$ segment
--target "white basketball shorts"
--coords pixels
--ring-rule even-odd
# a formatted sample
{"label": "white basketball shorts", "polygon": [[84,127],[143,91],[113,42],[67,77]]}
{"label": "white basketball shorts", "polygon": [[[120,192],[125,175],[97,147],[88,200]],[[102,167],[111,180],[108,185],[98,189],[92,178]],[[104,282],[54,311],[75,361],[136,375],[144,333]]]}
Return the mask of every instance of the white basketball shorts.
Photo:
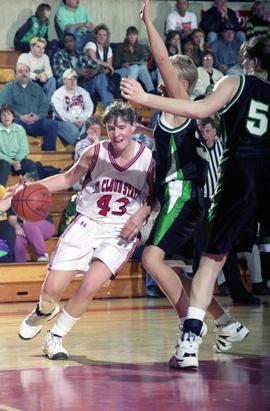
{"label": "white basketball shorts", "polygon": [[121,228],[115,225],[111,225],[96,222],[87,217],[79,214],[67,228],[60,238],[55,251],[50,261],[49,268],[54,270],[69,271],[71,270],[88,271],[90,264],[93,259],[99,259],[109,268],[114,277],[117,272],[132,255],[139,240],[127,241],[120,237]]}

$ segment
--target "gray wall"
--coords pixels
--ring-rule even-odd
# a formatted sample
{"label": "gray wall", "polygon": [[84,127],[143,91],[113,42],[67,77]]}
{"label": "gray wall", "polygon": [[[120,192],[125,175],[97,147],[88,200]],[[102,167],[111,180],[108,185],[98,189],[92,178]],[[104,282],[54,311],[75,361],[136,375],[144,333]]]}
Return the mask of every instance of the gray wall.
{"label": "gray wall", "polygon": [[[81,0],[81,4],[85,6],[89,12],[94,24],[105,23],[111,28],[111,40],[115,42],[122,41],[127,27],[134,24],[140,31],[140,39],[146,42],[146,33],[139,17],[139,10],[142,4],[142,0]],[[38,4],[45,2],[50,4],[53,11],[50,26],[49,35],[49,39],[56,38],[56,34],[54,28],[54,14],[62,2],[61,0],[0,0],[1,9],[0,10],[0,25],[1,29],[0,44],[0,50],[7,50],[12,48],[13,44],[13,40],[16,29],[22,25],[30,15],[34,14]],[[157,0],[153,0],[151,4],[152,15],[156,26],[162,35],[164,32],[164,22],[168,13],[174,9],[175,1]],[[202,1],[198,1],[194,2],[190,1],[190,10],[195,12],[199,19],[201,9],[208,9],[212,4],[212,2]],[[252,3],[230,3],[230,7],[234,9],[249,9]]]}

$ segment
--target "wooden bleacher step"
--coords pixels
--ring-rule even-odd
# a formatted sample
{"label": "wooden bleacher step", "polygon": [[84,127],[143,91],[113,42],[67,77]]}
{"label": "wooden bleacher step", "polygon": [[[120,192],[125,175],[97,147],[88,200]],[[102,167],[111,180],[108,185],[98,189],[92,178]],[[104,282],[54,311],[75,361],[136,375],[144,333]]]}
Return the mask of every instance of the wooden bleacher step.
{"label": "wooden bleacher step", "polygon": [[[15,263],[13,264],[1,264],[0,269],[0,302],[10,302],[37,301],[40,294],[40,289],[46,274],[46,264],[42,263],[29,263],[21,264]],[[112,281],[108,287],[102,287],[94,298],[110,298],[133,297],[141,297],[145,295],[145,286],[144,271],[139,261],[131,260],[119,271],[117,279]],[[73,280],[68,288],[63,295],[63,299],[68,299],[73,293],[79,285],[80,277]]]}

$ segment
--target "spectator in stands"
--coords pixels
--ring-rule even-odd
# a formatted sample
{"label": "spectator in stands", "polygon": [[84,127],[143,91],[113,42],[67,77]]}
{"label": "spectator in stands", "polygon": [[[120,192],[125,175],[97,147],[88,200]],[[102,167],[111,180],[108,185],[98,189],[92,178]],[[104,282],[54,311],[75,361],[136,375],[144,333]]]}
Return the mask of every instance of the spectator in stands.
{"label": "spectator in stands", "polygon": [[16,234],[14,228],[10,224],[8,220],[8,216],[10,207],[11,200],[11,196],[6,194],[5,196],[0,198],[0,263],[7,263],[14,262],[14,252],[13,254],[15,244]]}
{"label": "spectator in stands", "polygon": [[184,54],[185,54],[192,58],[192,59],[196,65],[197,66],[199,66],[201,62],[201,56],[203,52],[208,51],[210,50],[210,46],[205,42],[205,36],[203,30],[199,28],[192,30],[192,32],[189,41],[185,43],[184,48]]}
{"label": "spectator in stands", "polygon": [[35,37],[30,40],[30,52],[21,54],[18,59],[17,64],[20,63],[26,64],[30,69],[30,79],[39,84],[42,88],[49,101],[51,98],[56,88],[56,81],[53,75],[52,70],[50,64],[49,57],[45,53],[45,48],[47,43],[44,38]]}
{"label": "spectator in stands", "polygon": [[103,23],[96,26],[93,32],[93,39],[85,45],[84,51],[89,54],[91,58],[103,67],[108,81],[108,85],[109,89],[115,97],[119,97],[120,84],[121,78],[120,74],[114,72],[113,63],[113,53],[109,43],[110,37],[110,33],[109,28]]}
{"label": "spectator in stands", "polygon": [[55,151],[56,147],[57,130],[57,126],[56,122],[45,117],[48,115],[49,103],[40,86],[30,80],[30,70],[28,66],[24,64],[17,64],[15,68],[15,80],[12,81],[6,84],[0,95],[0,104],[9,104],[12,108],[15,114],[15,122],[23,127],[27,134],[34,136],[43,136],[43,142],[42,149],[45,151]]}
{"label": "spectator in stands", "polygon": [[5,200],[0,200],[0,264],[5,263],[10,263],[14,262],[14,251],[16,236],[15,230],[10,223],[8,219],[9,212],[1,211],[7,208]]}
{"label": "spectator in stands", "polygon": [[76,144],[76,142],[85,131],[85,121],[93,114],[93,104],[88,92],[77,85],[78,76],[75,70],[71,69],[68,69],[63,72],[64,85],[57,89],[53,95],[51,101],[58,127],[58,135],[67,143],[74,145]]}
{"label": "spectator in stands", "polygon": [[77,143],[75,147],[75,151],[74,160],[77,161],[80,156],[84,150],[84,149],[93,144],[98,143],[101,137],[101,121],[98,117],[94,116],[91,116],[85,123],[85,133],[86,134],[82,135],[82,139]]}
{"label": "spectator in stands", "polygon": [[76,48],[76,40],[74,34],[65,34],[63,39],[64,43],[64,48],[55,54],[54,59],[53,68],[58,86],[63,85],[63,74],[66,69],[75,69],[78,75],[78,84],[84,88],[91,94],[92,101],[96,94],[101,100],[104,108],[113,102],[113,96],[108,87],[108,82],[105,75],[103,67],[95,62],[86,52],[78,52]]}
{"label": "spectator in stands", "polygon": [[236,33],[236,37],[239,42],[242,43],[245,41],[245,33],[241,29],[235,12],[231,9],[227,7],[227,0],[214,0],[214,6],[209,9],[202,17],[201,26],[207,36],[207,42],[210,44],[217,40],[219,34],[221,33],[225,23],[230,23]]}
{"label": "spectator in stands", "polygon": [[90,40],[91,36],[91,31],[93,30],[94,26],[87,11],[83,5],[81,5],[79,0],[63,0],[63,4],[58,10],[56,14],[55,19],[56,27],[59,38],[61,42],[65,33],[73,34],[76,39],[77,50],[82,51],[86,43]]}
{"label": "spectator in stands", "polygon": [[2,105],[0,112],[0,185],[6,186],[10,171],[14,175],[23,175],[28,172],[37,172],[36,165],[33,161],[27,158],[29,151],[29,147],[25,131],[23,127],[13,122],[15,115],[12,109],[9,105]]}
{"label": "spectator in stands", "polygon": [[200,60],[200,65],[198,68],[198,79],[194,88],[192,92],[192,97],[196,97],[201,96],[206,94],[206,90],[209,89],[209,85],[213,88],[216,82],[222,77],[223,77],[223,73],[217,69],[213,67],[215,56],[210,50],[202,52]]}
{"label": "spectator in stands", "polygon": [[25,24],[17,30],[15,36],[14,40],[14,44],[15,50],[17,50],[25,53],[30,51],[30,42],[32,38],[37,37],[46,38],[44,39],[48,40],[48,33],[49,21],[51,13],[51,6],[45,3],[41,3],[37,8],[34,16],[29,17]]}
{"label": "spectator in stands", "polygon": [[[38,262],[47,262],[49,258],[47,249],[45,241],[52,237],[55,233],[55,226],[50,215],[49,215],[44,219],[40,221],[34,222],[24,220],[20,220],[15,214],[9,216],[9,222],[14,228],[16,232],[16,239],[14,251],[15,261],[18,262],[23,263],[27,261],[26,247],[29,243],[36,252]],[[25,174],[24,179],[25,182],[30,181],[36,181],[39,179],[36,173],[30,173],[29,174]]]}
{"label": "spectator in stands", "polygon": [[196,15],[192,12],[188,11],[189,5],[188,0],[176,0],[176,10],[170,13],[167,18],[166,27],[166,34],[171,30],[175,30],[180,32],[182,40],[186,40],[189,36],[191,34],[192,30],[198,27],[197,23],[197,19]]}
{"label": "spectator in stands", "polygon": [[229,22],[225,22],[223,26],[221,26],[221,38],[216,40],[211,44],[215,57],[215,67],[225,74],[229,68],[237,64],[238,58],[238,53],[241,45],[240,41],[236,39],[235,33],[233,25]]}
{"label": "spectator in stands", "polygon": [[264,18],[265,12],[265,3],[261,1],[255,1],[252,7],[251,6],[252,17],[246,21],[246,23],[245,27],[247,40],[248,40],[253,37],[265,35],[270,35],[270,23]]}
{"label": "spectator in stands", "polygon": [[116,49],[113,59],[113,65],[117,72],[123,77],[130,77],[141,81],[148,92],[154,92],[154,87],[152,79],[149,71],[148,70],[146,60],[148,56],[148,53],[146,53],[146,48],[138,42],[138,32],[137,27],[131,26],[127,28],[125,37],[124,42],[119,45]]}
{"label": "spectator in stands", "polygon": [[170,30],[167,34],[165,39],[165,43],[168,53],[169,56],[172,56],[176,54],[182,54],[181,45],[181,35],[179,31],[174,30]]}
{"label": "spectator in stands", "polygon": [[242,44],[238,52],[238,59],[236,64],[228,69],[226,73],[226,75],[241,75],[245,74],[244,71],[243,67],[243,63],[245,58],[246,42]]}

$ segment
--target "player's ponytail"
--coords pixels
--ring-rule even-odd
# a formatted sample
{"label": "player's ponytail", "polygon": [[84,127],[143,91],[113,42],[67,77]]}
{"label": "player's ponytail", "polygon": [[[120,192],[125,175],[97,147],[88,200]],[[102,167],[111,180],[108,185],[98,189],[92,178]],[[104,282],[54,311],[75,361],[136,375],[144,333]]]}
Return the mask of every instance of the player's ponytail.
{"label": "player's ponytail", "polygon": [[256,58],[260,61],[260,65],[262,70],[267,71],[268,75],[267,80],[270,81],[270,37],[268,34],[267,36],[255,37],[250,40],[246,43],[246,52],[249,58],[253,59]]}

